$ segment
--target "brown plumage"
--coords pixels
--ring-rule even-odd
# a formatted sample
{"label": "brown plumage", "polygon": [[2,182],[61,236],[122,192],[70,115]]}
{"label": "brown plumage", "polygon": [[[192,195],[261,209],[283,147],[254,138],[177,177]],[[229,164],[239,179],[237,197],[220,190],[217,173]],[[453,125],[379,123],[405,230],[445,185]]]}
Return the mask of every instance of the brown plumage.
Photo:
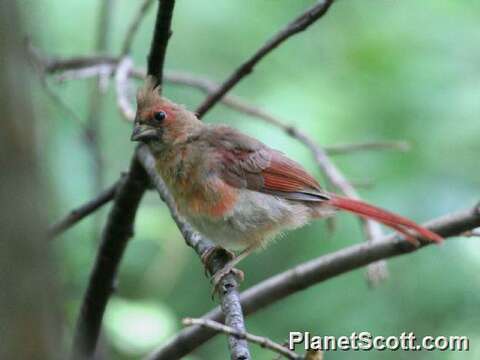
{"label": "brown plumage", "polygon": [[137,96],[138,106],[132,140],[146,142],[157,160],[157,168],[168,186],[176,202],[179,211],[197,230],[222,247],[234,249],[243,249],[242,253],[218,275],[216,280],[232,269],[233,265],[280,232],[302,226],[314,219],[328,216],[336,210],[344,210],[382,223],[402,234],[413,243],[417,243],[415,237],[419,236],[431,241],[441,242],[441,237],[405,218],[366,203],[325,192],[319,184],[303,167],[280,152],[272,149],[259,141],[227,126],[215,126],[204,124],[190,111],[160,96],[152,81],[148,80]]}

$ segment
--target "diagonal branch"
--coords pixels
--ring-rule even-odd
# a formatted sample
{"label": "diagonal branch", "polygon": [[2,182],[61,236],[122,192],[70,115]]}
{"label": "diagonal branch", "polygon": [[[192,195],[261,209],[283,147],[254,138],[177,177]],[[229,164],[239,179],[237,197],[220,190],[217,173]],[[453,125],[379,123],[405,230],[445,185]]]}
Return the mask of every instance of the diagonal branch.
{"label": "diagonal branch", "polygon": [[[299,265],[291,269],[267,279],[243,292],[240,298],[246,317],[274,303],[309,287],[339,275],[362,267],[376,261],[410,253],[422,249],[431,243],[423,243],[416,248],[406,241],[396,236],[387,236],[374,243],[370,242],[351,246],[329,254],[324,255]],[[147,359],[152,360],[176,360],[191,352],[217,334],[215,330],[203,329],[197,325],[183,330],[165,345],[153,352]],[[426,227],[446,238],[460,235],[469,230],[474,229],[480,226],[480,204],[473,208],[444,216],[426,223]],[[217,321],[222,321],[220,308],[215,308],[201,318]]]}
{"label": "diagonal branch", "polygon": [[115,279],[119,264],[129,239],[133,234],[133,225],[137,209],[147,187],[147,177],[141,165],[134,160],[131,165],[129,173],[122,179],[117,188],[112,208],[109,214],[95,262],[82,303],[74,337],[72,357],[81,359],[89,358],[93,355],[98,338],[104,311],[109,297],[113,291]]}
{"label": "diagonal branch", "polygon": [[103,191],[93,199],[82,205],[70,211],[70,213],[62,219],[50,226],[48,230],[48,238],[54,238],[68,229],[113,199],[119,185],[119,180],[112,185]]}
{"label": "diagonal branch", "polygon": [[307,10],[288,24],[270,39],[248,59],[238,67],[222,85],[203,102],[197,109],[197,113],[199,118],[203,117],[219,100],[241,80],[247,75],[252,72],[256,64],[283,42],[299,32],[303,31],[325,14],[333,2],[333,0],[322,0]]}
{"label": "diagonal branch", "polygon": [[148,11],[153,4],[155,0],[143,0],[143,1],[139,8],[138,12],[131,23],[127,31],[123,44],[121,48],[121,57],[127,56],[130,52],[133,42],[134,37],[137,32],[140,25],[142,21],[146,15]]}
{"label": "diagonal branch", "polygon": [[212,320],[206,319],[185,318],[182,322],[183,324],[188,326],[197,325],[230,335],[234,336],[240,339],[244,339],[248,341],[259,345],[263,348],[266,348],[288,359],[303,359],[303,356],[299,355],[287,348],[265,337],[260,336],[251,334],[246,332],[240,332],[230,327],[218,322]]}
{"label": "diagonal branch", "polygon": [[365,151],[370,150],[396,150],[401,152],[405,152],[410,150],[410,144],[405,141],[374,141],[370,142],[366,142],[346,144],[342,144],[332,145],[324,148],[328,155],[332,156],[336,155],[340,155],[349,154],[353,152]]}

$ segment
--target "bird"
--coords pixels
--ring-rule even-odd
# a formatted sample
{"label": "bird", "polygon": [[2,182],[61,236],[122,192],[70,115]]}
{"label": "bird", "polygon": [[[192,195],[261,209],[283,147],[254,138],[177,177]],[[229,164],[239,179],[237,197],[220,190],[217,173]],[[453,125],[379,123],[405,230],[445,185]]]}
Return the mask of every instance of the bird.
{"label": "bird", "polygon": [[216,286],[224,276],[232,272],[242,280],[244,273],[235,268],[238,263],[257,249],[262,249],[279,234],[304,226],[313,220],[325,218],[339,211],[347,211],[363,218],[373,220],[393,229],[414,245],[418,245],[417,238],[441,244],[442,237],[409,219],[365,202],[353,199],[327,191],[320,186],[319,182],[298,163],[279,151],[271,148],[258,140],[228,126],[206,124],[185,107],[163,97],[154,77],[148,77],[137,93],[137,108],[131,140],[145,143],[154,157],[156,169],[163,179],[176,204],[178,213],[200,233],[213,242],[217,246],[201,258],[206,265],[209,257],[216,249],[224,249],[233,255],[223,268],[213,275],[213,282]]}

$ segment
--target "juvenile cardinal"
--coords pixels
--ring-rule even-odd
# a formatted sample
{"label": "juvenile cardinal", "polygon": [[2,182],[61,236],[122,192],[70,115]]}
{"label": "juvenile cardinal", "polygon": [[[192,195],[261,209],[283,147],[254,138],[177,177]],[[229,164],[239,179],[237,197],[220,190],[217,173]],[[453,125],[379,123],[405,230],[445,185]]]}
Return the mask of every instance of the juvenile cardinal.
{"label": "juvenile cardinal", "polygon": [[179,213],[202,234],[222,248],[241,251],[223,269],[215,274],[214,285],[228,273],[235,270],[234,265],[281,232],[301,227],[312,220],[323,218],[340,209],[384,224],[405,235],[406,239],[416,244],[416,237],[440,243],[441,237],[408,219],[366,203],[340,196],[322,189],[318,182],[297,163],[278,151],[270,148],[261,142],[227,126],[209,125],[200,121],[193,112],[160,96],[153,79],[148,79],[137,95],[137,112],[131,140],[145,142],[156,159],[156,166],[175,200]]}

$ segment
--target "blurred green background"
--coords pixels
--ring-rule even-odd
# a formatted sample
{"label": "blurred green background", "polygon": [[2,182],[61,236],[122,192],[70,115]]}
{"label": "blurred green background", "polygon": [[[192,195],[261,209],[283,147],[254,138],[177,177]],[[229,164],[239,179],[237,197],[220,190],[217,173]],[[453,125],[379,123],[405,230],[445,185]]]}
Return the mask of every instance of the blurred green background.
{"label": "blurred green background", "polygon": [[[378,140],[407,140],[412,146],[411,152],[365,152],[335,157],[335,161],[352,182],[372,184],[359,190],[365,199],[420,221],[475,205],[480,196],[480,2],[467,0],[340,0],[334,4],[325,18],[272,53],[232,92],[311,134],[321,145]],[[472,347],[468,353],[430,352],[336,352],[326,354],[326,359],[480,359],[480,249],[477,238],[464,238],[389,261],[390,278],[375,289],[367,287],[364,269],[348,273],[290,297],[247,319],[248,331],[284,342],[290,330],[307,331],[320,335],[343,335],[366,330],[385,336],[413,331],[416,335],[469,335]],[[157,195],[151,191],[143,201],[137,218],[135,235],[121,265],[118,288],[107,309],[101,349],[111,359],[138,359],[181,329],[181,318],[200,316],[216,304],[209,299],[210,287],[197,256],[186,245]],[[315,1],[271,0],[224,0],[206,1],[177,0],[172,32],[166,63],[167,69],[189,71],[222,82],[234,68],[282,26]],[[76,117],[58,106],[37,82],[34,91],[40,127],[42,172],[48,181],[51,201],[46,208],[52,222],[97,193],[91,156],[78,121],[87,121],[92,80],[72,81],[60,84],[50,80],[50,85],[72,109]],[[51,56],[93,55],[100,0],[25,0],[23,12],[33,44]],[[292,233],[241,264],[246,276],[243,289],[301,262],[364,240],[358,221],[350,215],[338,215],[336,232],[331,236],[322,221]],[[79,306],[91,268],[106,213],[105,209],[53,241],[64,309],[65,346],[69,345]],[[117,109],[112,81],[106,94],[100,134],[106,187],[126,169],[134,146],[129,140],[131,125],[123,120]],[[306,148],[277,129],[218,105],[204,121],[230,124],[293,156],[321,180],[322,176]],[[127,28],[140,3],[132,0],[114,0],[109,53],[118,54]],[[136,37],[132,54],[137,65],[144,68],[152,31],[155,11],[152,7]],[[193,110],[204,98],[197,90],[166,84],[165,95]],[[225,336],[217,336],[188,359],[227,359],[228,355]],[[274,355],[252,345],[253,358],[271,359]]]}

